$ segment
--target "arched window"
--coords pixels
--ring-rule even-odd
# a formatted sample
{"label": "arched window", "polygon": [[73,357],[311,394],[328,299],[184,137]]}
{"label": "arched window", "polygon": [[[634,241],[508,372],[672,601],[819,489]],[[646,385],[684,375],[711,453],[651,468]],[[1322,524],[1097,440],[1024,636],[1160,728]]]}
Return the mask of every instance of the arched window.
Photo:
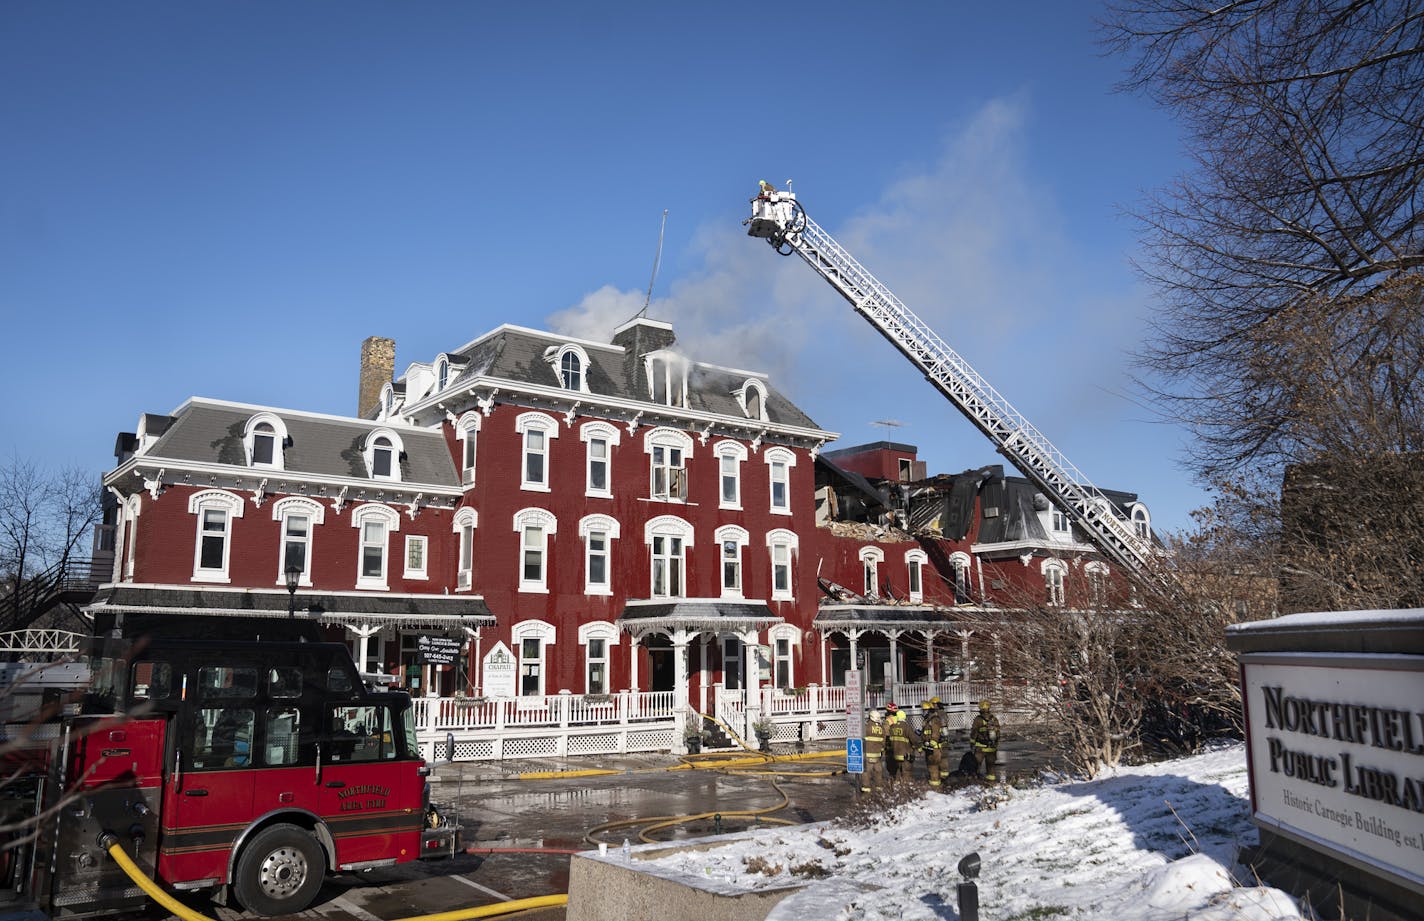
{"label": "arched window", "polygon": [[392,480],[397,482],[401,481],[400,457],[404,450],[400,437],[388,429],[377,429],[369,434],[362,450],[369,476],[374,479]]}
{"label": "arched window", "polygon": [[774,625],[768,629],[768,636],[772,649],[773,682],[775,687],[782,690],[788,690],[795,686],[794,673],[795,647],[799,645],[801,631],[795,625],[783,623]]}
{"label": "arched window", "polygon": [[741,510],[741,465],[746,461],[748,454],[746,447],[738,441],[722,441],[714,445],[713,452],[718,460],[719,490],[719,509]]}
{"label": "arched window", "polygon": [[765,405],[766,401],[766,391],[764,386],[760,381],[753,379],[748,379],[736,394],[747,418],[759,421],[766,421]]}
{"label": "arched window", "polygon": [[560,364],[560,373],[561,381],[565,389],[574,390],[582,390],[583,370],[583,364],[578,354],[572,351],[568,351],[562,356]]}
{"label": "arched window", "polygon": [[649,547],[652,560],[650,598],[684,597],[686,584],[686,549],[693,545],[693,526],[688,522],[675,516],[666,515],[653,518],[645,526],[645,542]]}
{"label": "arched window", "polygon": [[971,602],[972,598],[970,587],[970,572],[971,560],[968,554],[961,551],[950,554],[949,565],[952,573],[954,590],[954,600],[956,604],[965,604]]}
{"label": "arched window", "polygon": [[517,692],[519,696],[543,696],[546,692],[545,670],[546,646],[554,644],[558,632],[553,625],[539,620],[526,620],[514,625],[512,629],[512,637],[518,656],[518,685]]}
{"label": "arched window", "polygon": [[863,547],[859,553],[859,557],[862,562],[864,578],[863,582],[864,590],[863,594],[870,599],[878,599],[880,595],[879,565],[884,559],[883,551],[875,547]]}
{"label": "arched window", "polygon": [[1065,604],[1067,566],[1061,560],[1049,559],[1042,564],[1042,570],[1045,586],[1045,602],[1050,606],[1061,606]]}
{"label": "arched window", "polygon": [[587,354],[581,346],[571,343],[560,346],[552,346],[545,350],[544,358],[551,366],[558,379],[560,385],[563,389],[576,392],[590,392],[587,383],[589,360]]}
{"label": "arched window", "polygon": [[790,488],[790,471],[796,464],[796,457],[793,452],[785,448],[778,447],[769,449],[765,452],[764,459],[769,469],[770,511],[775,514],[791,514]]}
{"label": "arched window", "polygon": [[442,355],[436,362],[436,380],[437,392],[445,390],[449,384],[450,372],[450,367],[448,359]]}
{"label": "arched window", "polygon": [[743,548],[749,544],[749,535],[745,528],[734,525],[726,525],[717,529],[714,535],[717,544],[719,557],[721,596],[725,598],[743,598]]}
{"label": "arched window", "polygon": [[537,412],[526,412],[517,417],[515,425],[516,431],[520,433],[522,442],[521,490],[550,492],[550,442],[558,437],[559,431],[558,425],[553,417]]}
{"label": "arched window", "polygon": [[514,515],[514,529],[520,536],[520,557],[519,592],[547,593],[548,563],[548,538],[557,532],[557,519],[550,511],[538,508],[527,508]]}
{"label": "arched window", "polygon": [[908,592],[910,601],[914,603],[923,603],[923,568],[928,559],[928,554],[923,550],[915,549],[905,552]]}
{"label": "arched window", "polygon": [[1101,561],[1093,561],[1086,564],[1085,571],[1089,584],[1090,599],[1093,606],[1099,609],[1105,608],[1109,600],[1109,567]]}
{"label": "arched window", "polygon": [[457,578],[457,590],[469,590],[472,586],[472,577],[474,553],[474,541],[478,518],[476,510],[467,506],[461,508],[454,516],[452,526],[453,532],[459,535]]}
{"label": "arched window", "polygon": [[461,483],[467,488],[475,483],[478,436],[483,416],[478,412],[470,411],[461,415],[455,423],[455,438],[461,446]]}
{"label": "arched window", "polygon": [[1133,529],[1137,537],[1143,540],[1150,540],[1151,532],[1150,517],[1145,506],[1138,504],[1133,507],[1131,514]]}
{"label": "arched window", "polygon": [[657,500],[672,501],[686,501],[688,493],[687,472],[686,464],[693,451],[693,440],[686,432],[676,429],[661,427],[651,430],[645,437],[644,448],[650,459],[650,497]]}
{"label": "arched window", "polygon": [[611,576],[611,541],[620,537],[621,525],[618,519],[602,514],[584,516],[579,522],[579,533],[585,548],[585,595],[612,595]]}
{"label": "arched window", "polygon": [[611,448],[619,444],[621,439],[619,428],[605,422],[589,422],[580,427],[580,439],[586,443],[586,480],[585,495],[591,497],[612,498],[611,480],[612,474],[611,465],[612,461]]}
{"label": "arched window", "polygon": [[316,527],[324,523],[325,505],[305,497],[286,497],[273,504],[273,520],[280,522],[281,528],[276,585],[284,585],[286,569],[293,566],[300,571],[299,585],[310,586],[314,536]]}
{"label": "arched window", "polygon": [[794,600],[793,558],[799,544],[796,533],[786,529],[773,529],[767,533],[766,541],[770,557],[772,581],[771,600],[786,601]]}
{"label": "arched window", "polygon": [[360,506],[352,511],[352,525],[358,532],[358,564],[356,587],[362,589],[388,590],[389,556],[390,535],[400,531],[400,515],[388,506],[373,503]]}
{"label": "arched window", "polygon": [[229,583],[229,563],[232,540],[232,520],[243,517],[244,505],[243,499],[235,494],[221,490],[204,490],[189,497],[189,513],[195,515],[197,520],[197,532],[195,544],[193,582]]}
{"label": "arched window", "polygon": [[585,648],[585,675],[586,679],[585,692],[589,694],[608,694],[610,690],[610,647],[618,644],[620,639],[618,629],[613,623],[605,621],[595,621],[580,625],[578,629],[578,643]]}
{"label": "arched window", "polygon": [[281,418],[270,412],[257,413],[249,419],[244,430],[244,446],[248,465],[255,467],[266,467],[278,470],[284,469],[284,454],[283,449],[287,440],[287,429]]}

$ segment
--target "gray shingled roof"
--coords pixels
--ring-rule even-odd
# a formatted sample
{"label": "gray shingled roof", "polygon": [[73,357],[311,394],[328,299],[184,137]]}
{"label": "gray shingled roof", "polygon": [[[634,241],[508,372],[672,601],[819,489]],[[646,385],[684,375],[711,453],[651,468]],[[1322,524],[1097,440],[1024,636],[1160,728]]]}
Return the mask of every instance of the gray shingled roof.
{"label": "gray shingled roof", "polygon": [[[247,466],[242,434],[249,419],[259,411],[271,412],[283,420],[291,440],[284,452],[284,469],[289,472],[365,479],[369,477],[360,447],[370,431],[385,426],[361,420],[317,417],[268,408],[238,407],[193,401],[181,408],[167,430],[148,452],[148,456],[207,463]],[[404,448],[400,461],[401,482],[459,488],[460,479],[441,432],[400,429],[391,429],[399,435]]]}
{"label": "gray shingled roof", "polygon": [[[538,386],[558,387],[560,383],[556,370],[544,357],[546,349],[571,341],[554,333],[540,334],[513,329],[504,329],[464,350],[451,354],[452,361],[467,362],[460,379],[487,376]],[[586,380],[590,392],[632,400],[648,402],[647,394],[638,384],[635,370],[623,351],[613,347],[580,342],[589,358]],[[745,414],[732,391],[741,388],[748,377],[690,360],[688,409],[742,418]],[[766,414],[769,421],[776,424],[819,429],[814,421],[762,378],[757,377],[767,390]]]}

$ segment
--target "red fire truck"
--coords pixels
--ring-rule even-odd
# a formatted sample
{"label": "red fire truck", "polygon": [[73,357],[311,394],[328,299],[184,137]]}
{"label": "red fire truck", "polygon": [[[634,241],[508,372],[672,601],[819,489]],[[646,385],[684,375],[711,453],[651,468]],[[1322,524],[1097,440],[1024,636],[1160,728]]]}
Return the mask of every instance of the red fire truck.
{"label": "red fire truck", "polygon": [[204,629],[202,640],[178,635],[172,620],[131,621],[96,637],[88,661],[92,678],[74,712],[24,726],[10,725],[2,752],[10,763],[0,800],[9,841],[0,850],[0,875],[11,900],[27,902],[53,918],[84,917],[134,910],[146,898],[105,852],[115,839],[156,882],[173,890],[207,890],[221,903],[231,897],[248,911],[272,916],[300,911],[312,901],[328,872],[368,870],[424,857],[451,856],[458,845],[457,825],[429,804],[428,769],[418,752],[408,694],[365,686],[345,645],[321,641],[315,625],[292,621],[225,618]]}

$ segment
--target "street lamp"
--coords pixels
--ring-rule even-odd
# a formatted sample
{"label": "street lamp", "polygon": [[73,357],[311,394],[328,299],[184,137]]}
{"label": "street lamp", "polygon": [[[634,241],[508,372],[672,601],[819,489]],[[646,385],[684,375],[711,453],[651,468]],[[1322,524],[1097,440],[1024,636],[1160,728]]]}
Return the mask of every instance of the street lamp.
{"label": "street lamp", "polygon": [[295,596],[299,581],[303,571],[294,563],[289,563],[285,571],[285,581],[286,587],[289,593],[289,605],[288,609],[289,619],[293,619],[295,614]]}

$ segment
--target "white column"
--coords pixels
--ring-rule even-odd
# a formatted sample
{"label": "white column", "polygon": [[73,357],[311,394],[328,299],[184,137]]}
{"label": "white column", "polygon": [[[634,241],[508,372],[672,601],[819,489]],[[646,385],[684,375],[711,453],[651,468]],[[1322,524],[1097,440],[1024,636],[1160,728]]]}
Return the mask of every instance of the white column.
{"label": "white column", "polygon": [[699,693],[698,712],[703,713],[708,712],[707,707],[708,663],[708,638],[705,634],[698,638],[699,662]]}
{"label": "white column", "polygon": [[758,631],[749,631],[739,634],[742,644],[744,680],[743,684],[746,704],[745,713],[747,722],[744,727],[739,727],[746,738],[752,738],[754,733],[750,725],[760,716],[760,673],[757,654],[758,638]]}
{"label": "white column", "polygon": [[688,646],[690,638],[688,631],[684,629],[675,629],[671,635],[674,670],[674,689],[675,751],[685,751],[685,743],[686,715],[689,698],[688,677],[689,679]]}
{"label": "white column", "polygon": [[629,675],[630,691],[634,694],[639,693],[638,680],[638,666],[641,637],[635,635],[630,638],[629,654],[630,658]]}
{"label": "white column", "polygon": [[482,639],[481,628],[475,628],[473,631],[474,659],[472,679],[472,696],[480,696],[482,692],[482,670],[483,664],[481,646]]}
{"label": "white column", "polygon": [[828,632],[818,632],[820,651],[820,686],[827,687],[834,685],[833,679],[829,672],[828,652],[829,636]]}
{"label": "white column", "polygon": [[[935,642],[937,635],[936,631],[928,630],[921,631],[925,639],[927,652],[928,676],[928,681],[933,685],[937,680],[935,646]],[[933,696],[933,689],[930,694]]]}
{"label": "white column", "polygon": [[[893,686],[899,683],[900,679],[900,672],[898,660],[898,649],[897,642],[899,631],[887,631],[887,635],[889,640],[889,663],[890,667],[889,684]],[[887,692],[891,689],[887,688]]]}

